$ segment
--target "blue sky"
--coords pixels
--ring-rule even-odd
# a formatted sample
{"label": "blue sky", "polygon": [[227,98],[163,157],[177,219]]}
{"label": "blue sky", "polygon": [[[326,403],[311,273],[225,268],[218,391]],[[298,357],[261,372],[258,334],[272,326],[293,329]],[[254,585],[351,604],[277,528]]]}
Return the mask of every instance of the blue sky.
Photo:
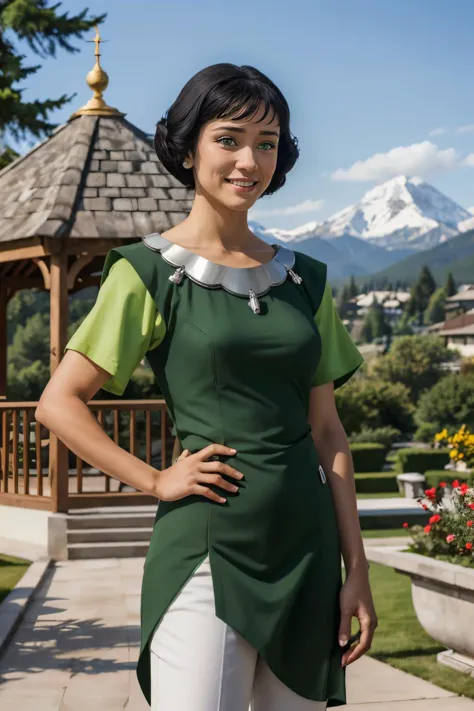
{"label": "blue sky", "polygon": [[[102,64],[111,79],[105,100],[127,114],[127,119],[149,133],[188,79],[203,67],[219,62],[253,65],[272,79],[285,95],[291,109],[291,130],[299,139],[300,157],[283,188],[273,196],[259,200],[248,215],[268,227],[291,229],[314,220],[319,222],[357,200],[374,185],[401,173],[420,176],[466,208],[474,207],[474,2],[470,0],[292,0],[240,0],[234,3],[215,0],[172,0],[166,3],[153,0],[95,0],[88,5],[95,11],[109,13],[102,27]],[[75,41],[81,52],[73,55],[59,50],[57,58],[43,61],[42,69],[26,81],[25,98],[44,98],[78,92],[70,104],[52,117],[61,124],[91,96],[84,77],[93,65],[93,44]],[[65,0],[62,8],[76,13],[88,6],[85,0]],[[29,59],[30,51],[22,44],[22,49]]]}

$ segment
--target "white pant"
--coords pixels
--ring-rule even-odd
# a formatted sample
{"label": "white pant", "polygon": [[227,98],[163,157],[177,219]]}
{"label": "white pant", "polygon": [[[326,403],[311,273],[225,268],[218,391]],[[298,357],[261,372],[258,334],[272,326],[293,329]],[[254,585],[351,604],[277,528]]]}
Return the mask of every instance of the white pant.
{"label": "white pant", "polygon": [[251,711],[325,711],[327,702],[307,700],[293,692],[276,677],[255,649],[239,634],[216,616],[210,564],[208,555],[190,578],[167,610],[151,639],[151,711],[248,711],[251,702]]}

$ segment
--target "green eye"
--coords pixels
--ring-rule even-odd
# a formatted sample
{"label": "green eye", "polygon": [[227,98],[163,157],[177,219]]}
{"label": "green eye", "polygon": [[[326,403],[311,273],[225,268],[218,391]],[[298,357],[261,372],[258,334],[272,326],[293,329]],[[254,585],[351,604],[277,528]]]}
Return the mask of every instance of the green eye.
{"label": "green eye", "polygon": [[[232,137],[228,136],[226,137],[222,137],[219,139],[217,139],[217,142],[227,141],[226,140],[234,141],[236,140]],[[276,149],[276,145],[271,142],[264,142],[264,143],[260,145],[266,145],[270,146],[270,149],[265,149],[268,150],[272,150]],[[229,146],[229,144],[223,144],[221,145]]]}

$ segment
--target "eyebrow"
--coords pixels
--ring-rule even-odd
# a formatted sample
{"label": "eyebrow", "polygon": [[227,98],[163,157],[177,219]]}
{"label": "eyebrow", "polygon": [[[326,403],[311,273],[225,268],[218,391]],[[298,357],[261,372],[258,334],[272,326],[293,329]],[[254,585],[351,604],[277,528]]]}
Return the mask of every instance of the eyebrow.
{"label": "eyebrow", "polygon": [[[217,131],[223,130],[234,131],[240,133],[244,133],[247,131],[243,128],[230,125],[220,126],[212,130]],[[262,135],[271,135],[279,137],[279,133],[275,131],[267,130],[263,130],[259,132]]]}

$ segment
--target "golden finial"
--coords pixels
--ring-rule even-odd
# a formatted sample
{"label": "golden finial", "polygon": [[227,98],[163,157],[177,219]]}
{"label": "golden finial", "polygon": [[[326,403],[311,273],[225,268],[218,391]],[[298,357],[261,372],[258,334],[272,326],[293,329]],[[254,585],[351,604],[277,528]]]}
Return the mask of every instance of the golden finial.
{"label": "golden finial", "polygon": [[96,33],[94,39],[89,41],[95,43],[95,52],[96,62],[94,67],[87,75],[86,80],[88,85],[94,93],[93,97],[82,107],[71,115],[71,119],[81,115],[125,116],[125,114],[112,107],[108,106],[104,100],[102,95],[108,85],[109,81],[108,75],[102,68],[100,64],[100,46],[101,40],[98,28],[99,27],[95,26]]}

